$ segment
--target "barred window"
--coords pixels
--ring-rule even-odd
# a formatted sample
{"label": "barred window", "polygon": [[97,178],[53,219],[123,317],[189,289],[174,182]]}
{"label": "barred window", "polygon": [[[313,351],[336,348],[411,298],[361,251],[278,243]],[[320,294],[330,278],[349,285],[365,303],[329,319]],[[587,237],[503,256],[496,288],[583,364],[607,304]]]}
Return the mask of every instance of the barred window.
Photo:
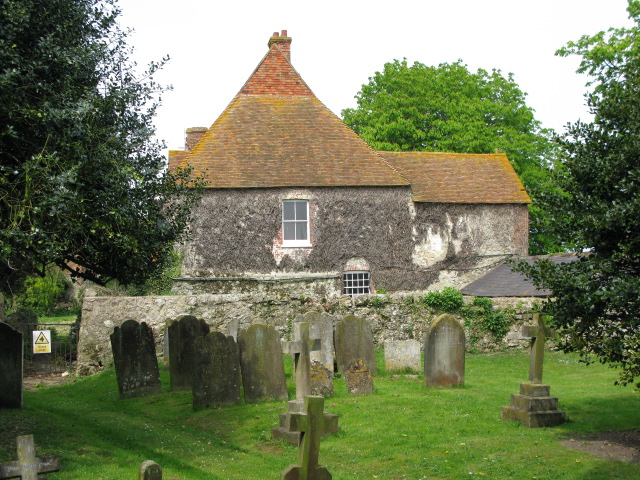
{"label": "barred window", "polygon": [[343,294],[352,296],[366,294],[370,294],[370,272],[364,271],[350,271],[343,273]]}

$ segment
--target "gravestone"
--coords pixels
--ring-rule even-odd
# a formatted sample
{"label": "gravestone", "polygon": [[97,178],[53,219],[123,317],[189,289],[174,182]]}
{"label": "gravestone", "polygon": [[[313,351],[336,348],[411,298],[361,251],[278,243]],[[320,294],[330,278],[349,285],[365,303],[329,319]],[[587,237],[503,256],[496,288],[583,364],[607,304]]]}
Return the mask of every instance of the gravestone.
{"label": "gravestone", "polygon": [[320,362],[314,361],[311,366],[310,374],[311,390],[311,395],[327,397],[333,395],[334,393],[333,371],[328,369],[322,364]]}
{"label": "gravestone", "polygon": [[351,364],[344,374],[348,393],[358,395],[370,394],[374,392],[374,389],[372,376],[368,367],[362,360],[355,360]]}
{"label": "gravestone", "polygon": [[522,336],[531,338],[530,364],[529,371],[529,381],[520,384],[520,393],[511,395],[510,405],[502,408],[502,420],[516,420],[526,427],[534,428],[538,427],[555,426],[565,422],[565,414],[557,409],[559,399],[550,396],[550,386],[542,383],[542,377],[545,340],[554,334],[545,324],[545,316],[535,312],[533,316],[536,324],[532,326],[524,326]]}
{"label": "gravestone", "polygon": [[274,327],[260,324],[255,324],[246,329],[240,331],[238,335],[238,344],[240,356],[240,364],[245,401],[252,402],[271,400],[287,400],[288,396],[286,385],[281,345],[279,336]]}
{"label": "gravestone", "polygon": [[197,338],[195,342],[193,366],[193,383],[192,388],[194,409],[206,408],[218,405],[227,405],[239,403],[240,397],[240,370],[238,350],[237,345],[233,337],[225,335],[219,332],[211,332],[205,336]]}
{"label": "gravestone", "polygon": [[344,373],[354,360],[363,360],[368,367],[372,375],[376,375],[377,373],[373,336],[369,325],[364,319],[353,316],[347,316],[342,320],[337,322],[334,335],[335,348],[337,368],[340,373]]}
{"label": "gravestone", "polygon": [[[320,349],[311,351],[311,362],[317,361],[324,365],[324,366],[333,372],[335,359],[334,350],[333,327],[333,319],[329,315],[318,312],[307,312],[301,317],[295,318],[294,323],[300,323],[305,322],[309,323],[310,329],[310,337],[320,339]],[[294,327],[293,336],[294,341],[300,340],[296,336],[296,331]]]}
{"label": "gravestone", "polygon": [[116,374],[120,395],[123,399],[162,392],[159,375],[158,360],[156,356],[154,339],[151,329],[145,322],[139,323],[133,320],[127,320],[120,327],[116,327],[110,337]]}
{"label": "gravestone", "polygon": [[22,408],[23,402],[23,391],[22,387],[23,377],[23,334],[6,323],[0,323],[0,408]]}
{"label": "gravestone", "polygon": [[319,465],[319,458],[320,442],[322,434],[325,429],[324,398],[320,396],[305,396],[303,412],[291,415],[291,429],[302,433],[302,440],[299,447],[297,464],[288,466],[281,474],[281,480],[331,480],[332,476],[325,466]]}
{"label": "gravestone", "polygon": [[206,322],[191,315],[185,315],[167,322],[167,327],[165,333],[168,337],[169,353],[170,387],[172,391],[191,389],[193,372],[194,358],[194,349],[196,338],[204,336],[208,334],[210,329]]}
{"label": "gravestone", "polygon": [[387,372],[411,370],[419,372],[421,364],[421,344],[416,340],[410,339],[408,340],[385,340],[384,345],[385,367]]}
{"label": "gravestone", "polygon": [[[289,428],[291,415],[303,412],[304,400],[311,392],[311,371],[310,352],[320,349],[320,339],[309,339],[310,325],[306,322],[300,322],[293,325],[295,336],[300,340],[288,342],[285,342],[283,350],[287,353],[294,355],[294,371],[296,386],[296,399],[292,401],[288,402],[288,411],[280,415],[280,422],[278,427],[272,429],[272,437],[278,439],[282,439],[294,445],[299,445],[301,432],[297,431],[293,431]],[[333,415],[335,422],[327,422],[326,425],[335,426],[335,430],[324,432],[329,434],[337,430],[337,416]]]}
{"label": "gravestone", "polygon": [[162,480],[162,468],[156,462],[149,460],[145,460],[141,465],[139,471],[139,480]]}
{"label": "gravestone", "polygon": [[6,479],[19,477],[23,480],[32,480],[45,479],[37,474],[41,473],[46,473],[60,471],[60,456],[36,457],[33,435],[17,436],[17,452],[18,460],[4,463],[0,463],[0,479]]}
{"label": "gravestone", "polygon": [[447,313],[436,318],[425,336],[424,349],[425,353],[424,364],[424,382],[427,387],[464,385],[465,365],[465,336],[461,324],[452,316]]}

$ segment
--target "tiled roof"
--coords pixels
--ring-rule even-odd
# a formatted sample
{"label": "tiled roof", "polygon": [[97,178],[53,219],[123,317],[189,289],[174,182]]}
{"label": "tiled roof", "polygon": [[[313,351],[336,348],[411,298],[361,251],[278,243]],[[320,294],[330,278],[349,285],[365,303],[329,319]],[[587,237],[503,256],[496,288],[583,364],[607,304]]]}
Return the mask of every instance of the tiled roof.
{"label": "tiled roof", "polygon": [[505,154],[470,154],[419,152],[378,152],[410,182],[415,202],[470,203],[530,203],[530,199],[518,177]]}
{"label": "tiled roof", "polygon": [[211,188],[243,188],[309,186],[392,186],[409,184],[384,159],[318,100],[289,62],[287,52],[276,41],[238,94],[193,149],[189,151],[184,160],[194,168],[194,175],[202,174]]}
{"label": "tiled roof", "polygon": [[[510,264],[502,264],[460,290],[463,295],[472,295],[482,297],[547,297],[552,293],[547,289],[537,289],[529,279],[519,272],[513,272]],[[571,262],[578,260],[578,256],[571,254],[560,254],[545,256],[529,257],[521,258],[531,265],[538,260],[546,259],[556,264]]]}

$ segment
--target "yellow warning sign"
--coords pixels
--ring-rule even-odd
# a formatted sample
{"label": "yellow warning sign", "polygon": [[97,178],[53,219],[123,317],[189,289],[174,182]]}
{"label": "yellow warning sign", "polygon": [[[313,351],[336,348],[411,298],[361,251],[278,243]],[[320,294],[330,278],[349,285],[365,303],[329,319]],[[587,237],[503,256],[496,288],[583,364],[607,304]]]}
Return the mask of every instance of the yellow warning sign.
{"label": "yellow warning sign", "polygon": [[51,353],[51,336],[49,330],[45,330],[43,331],[33,331],[33,353]]}

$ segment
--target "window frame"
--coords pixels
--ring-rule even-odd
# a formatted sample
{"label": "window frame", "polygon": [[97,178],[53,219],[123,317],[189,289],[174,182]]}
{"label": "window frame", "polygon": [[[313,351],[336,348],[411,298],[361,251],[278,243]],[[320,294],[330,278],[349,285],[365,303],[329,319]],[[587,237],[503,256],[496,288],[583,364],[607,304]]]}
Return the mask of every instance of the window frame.
{"label": "window frame", "polygon": [[[310,208],[308,199],[292,198],[283,199],[281,203],[281,213],[282,217],[281,222],[282,246],[288,248],[311,247]],[[295,205],[298,203],[304,203],[306,210],[306,219],[302,220],[298,220],[297,218],[291,219],[285,219],[285,203],[294,203],[294,218],[296,215],[297,209]],[[306,229],[306,239],[285,239],[285,224],[294,224],[296,227],[301,224],[304,224]]]}
{"label": "window frame", "polygon": [[[342,278],[342,294],[353,297],[361,295],[369,295],[372,293],[371,276],[370,271],[364,270],[349,270],[343,271]],[[362,278],[349,279],[346,277],[352,275],[362,275]],[[350,282],[355,282],[362,282],[365,284],[359,285],[354,285]],[[363,290],[366,289],[366,291],[360,292],[361,291],[354,292],[354,290]]]}

